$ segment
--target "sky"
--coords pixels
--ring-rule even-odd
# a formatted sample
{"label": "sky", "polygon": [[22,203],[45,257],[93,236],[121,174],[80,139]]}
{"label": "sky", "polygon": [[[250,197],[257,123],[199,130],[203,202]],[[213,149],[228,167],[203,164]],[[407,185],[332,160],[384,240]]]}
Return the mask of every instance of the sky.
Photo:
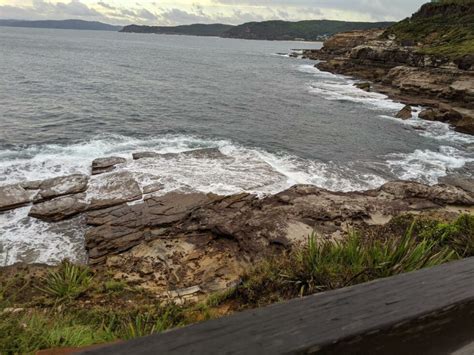
{"label": "sky", "polygon": [[409,16],[428,0],[205,0],[201,1],[191,0],[87,0],[0,0],[0,19],[25,19],[30,20],[53,19],[79,19],[97,21],[121,25],[131,24],[162,25],[176,25],[196,23],[216,23],[239,24],[251,21],[258,21],[279,19],[292,21],[312,19],[324,19],[354,21],[397,21]]}

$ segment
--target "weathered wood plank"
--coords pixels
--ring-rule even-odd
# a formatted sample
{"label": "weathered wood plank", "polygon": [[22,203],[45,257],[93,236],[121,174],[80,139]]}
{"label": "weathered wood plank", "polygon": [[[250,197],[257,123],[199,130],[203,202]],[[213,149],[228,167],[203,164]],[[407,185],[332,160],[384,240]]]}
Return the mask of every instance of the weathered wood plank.
{"label": "weathered wood plank", "polygon": [[450,353],[474,341],[474,257],[436,267],[334,291],[319,294],[259,309],[244,312],[228,317],[83,353],[90,354],[265,354],[300,353],[346,354],[397,354],[403,353],[432,354],[443,354]]}

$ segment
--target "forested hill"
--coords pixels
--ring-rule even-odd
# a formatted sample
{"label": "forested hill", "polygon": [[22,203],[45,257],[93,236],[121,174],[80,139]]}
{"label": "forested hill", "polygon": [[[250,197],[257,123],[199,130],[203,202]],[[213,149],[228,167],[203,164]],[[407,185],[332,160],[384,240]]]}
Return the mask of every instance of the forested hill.
{"label": "forested hill", "polygon": [[313,20],[309,21],[290,22],[282,21],[251,22],[236,26],[217,24],[198,24],[183,26],[145,26],[135,25],[125,26],[121,32],[149,33],[193,35],[200,36],[216,36],[228,38],[257,39],[255,40],[303,40],[310,41],[323,40],[335,33],[354,30],[378,28],[386,28],[394,23],[388,22],[351,22],[324,20]]}
{"label": "forested hill", "polygon": [[299,39],[309,41],[323,40],[332,35],[341,32],[356,30],[360,30],[376,28],[386,28],[393,24],[392,22],[352,22],[325,20],[310,20],[296,22],[276,21],[252,22],[243,24],[235,27],[224,33],[223,37],[234,38],[269,40],[292,40]]}
{"label": "forested hill", "polygon": [[170,26],[149,26],[133,25],[125,26],[120,32],[146,33],[167,34],[185,35],[206,36],[222,36],[225,32],[234,27],[235,26],[230,25],[220,24],[191,24],[193,25]]}
{"label": "forested hill", "polygon": [[78,20],[73,19],[71,20],[40,20],[36,21],[18,20],[0,20],[0,26],[15,27],[43,28],[62,29],[89,30],[119,31],[123,26],[116,26],[94,21],[90,21]]}

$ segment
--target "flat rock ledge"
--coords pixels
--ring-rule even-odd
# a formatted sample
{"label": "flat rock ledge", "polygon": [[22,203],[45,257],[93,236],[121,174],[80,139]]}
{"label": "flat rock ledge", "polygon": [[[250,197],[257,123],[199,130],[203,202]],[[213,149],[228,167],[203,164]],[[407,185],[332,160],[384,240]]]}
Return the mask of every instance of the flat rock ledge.
{"label": "flat rock ledge", "polygon": [[312,186],[298,185],[278,194],[261,199],[245,193],[230,196],[196,193],[190,194],[170,193],[163,196],[149,198],[138,204],[117,206],[87,213],[87,224],[92,227],[86,232],[86,245],[90,264],[105,268],[120,278],[131,280],[167,298],[170,290],[200,290],[194,297],[230,287],[239,281],[242,272],[255,262],[269,253],[303,243],[312,232],[316,232],[321,238],[337,240],[353,228],[382,225],[388,222],[392,217],[404,212],[429,213],[473,212],[474,200],[472,195],[460,188],[444,185],[428,186],[410,182],[391,182],[376,190],[346,193],[332,192]]}

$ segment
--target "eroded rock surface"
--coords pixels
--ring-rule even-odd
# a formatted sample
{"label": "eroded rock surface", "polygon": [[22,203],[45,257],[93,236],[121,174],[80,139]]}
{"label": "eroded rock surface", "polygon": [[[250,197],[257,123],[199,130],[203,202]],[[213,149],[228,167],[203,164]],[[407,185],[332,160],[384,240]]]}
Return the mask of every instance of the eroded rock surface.
{"label": "eroded rock surface", "polygon": [[[372,88],[389,96],[408,105],[432,107],[434,111],[424,117],[449,123],[457,130],[464,133],[474,134],[474,68],[471,64],[472,56],[466,56],[454,62],[447,57],[440,55],[425,54],[418,48],[416,43],[400,43],[386,36],[383,30],[370,30],[336,34],[324,43],[324,47],[320,50],[304,50],[304,57],[322,61],[315,65],[320,69],[334,73],[352,76],[362,80],[372,80]],[[403,118],[408,116],[407,112],[403,112]]]}
{"label": "eroded rock surface", "polygon": [[142,192],[132,173],[125,171],[101,175],[91,180],[86,192],[66,195],[37,203],[30,210],[29,215],[33,217],[47,221],[59,221],[73,216],[86,211],[105,208],[140,199],[142,198]]}
{"label": "eroded rock surface", "polygon": [[296,244],[303,243],[313,231],[323,238],[340,239],[349,229],[364,225],[385,223],[392,217],[404,212],[441,211],[449,205],[470,212],[474,202],[472,194],[458,187],[442,185],[430,186],[409,182],[391,182],[376,190],[346,193],[332,192],[312,186],[298,185],[278,194],[261,199],[246,193],[229,196],[196,193],[190,194],[170,193],[160,197],[153,197],[133,206],[123,205],[87,213],[87,223],[93,227],[86,232],[86,244],[90,263],[107,268],[130,280],[136,280],[159,293],[172,289],[185,289],[198,285],[203,292],[225,288],[238,281],[242,270],[272,251],[290,248]]}

